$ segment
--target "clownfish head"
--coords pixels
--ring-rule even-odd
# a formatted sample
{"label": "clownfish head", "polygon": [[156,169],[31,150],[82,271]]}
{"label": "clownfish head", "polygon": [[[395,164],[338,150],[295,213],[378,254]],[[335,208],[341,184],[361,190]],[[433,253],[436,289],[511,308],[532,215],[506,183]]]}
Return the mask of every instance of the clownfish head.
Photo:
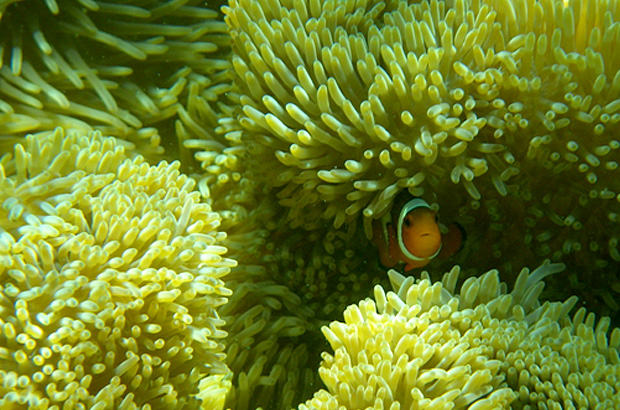
{"label": "clownfish head", "polygon": [[398,217],[397,232],[398,245],[404,256],[412,261],[428,261],[438,255],[441,250],[442,240],[436,212],[423,200],[419,198],[414,198],[406,203],[402,208]]}

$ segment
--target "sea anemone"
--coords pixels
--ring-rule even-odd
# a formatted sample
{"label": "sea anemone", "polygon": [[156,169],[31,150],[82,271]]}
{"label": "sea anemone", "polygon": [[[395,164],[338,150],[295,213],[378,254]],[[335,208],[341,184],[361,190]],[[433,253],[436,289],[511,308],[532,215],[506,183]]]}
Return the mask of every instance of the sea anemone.
{"label": "sea anemone", "polygon": [[[360,223],[367,238],[372,238],[372,223],[390,209],[396,195],[403,190],[434,203],[444,221],[457,220],[468,233],[469,242],[457,259],[476,273],[502,265],[505,278],[513,280],[518,272],[513,266],[533,265],[545,257],[569,265],[575,291],[595,271],[620,290],[620,280],[608,267],[620,260],[620,187],[616,173],[620,162],[620,81],[617,22],[620,18],[616,1],[553,0],[530,3],[522,1],[344,1],[266,1],[232,0],[224,10],[232,39],[232,60],[241,108],[237,118],[248,156],[247,176],[264,183],[284,208],[290,229],[318,230],[323,238],[330,226],[346,234]],[[608,307],[608,314],[618,309],[612,291],[600,289]],[[591,304],[597,297],[583,294]]]}
{"label": "sea anemone", "polygon": [[[482,2],[378,2],[257,2],[234,0],[225,11],[233,40],[233,61],[243,109],[242,123],[260,160],[269,161],[273,168],[263,179],[276,188],[282,203],[290,207],[289,217],[293,226],[310,224],[317,216],[332,220],[336,228],[362,214],[369,220],[385,214],[397,192],[405,188],[418,195],[451,181],[475,200],[484,197],[474,183],[481,177],[500,197],[509,194],[511,180],[522,168],[535,169],[545,160],[560,161],[560,168],[583,165],[613,167],[606,156],[618,148],[612,140],[620,115],[620,78],[612,45],[617,33],[611,27],[615,18],[614,3],[598,2],[590,12],[580,1],[565,5],[560,0],[532,4],[488,1]],[[595,138],[581,140],[575,136],[585,134]],[[586,176],[585,180],[594,183],[596,175]]]}
{"label": "sea anemone", "polygon": [[[42,3],[29,1],[8,1],[0,5],[0,135],[12,137],[11,141],[25,133],[53,129],[58,126],[86,131],[94,129],[130,141],[141,154],[157,161],[164,150],[160,144],[162,135],[167,152],[181,140],[199,135],[207,124],[196,125],[205,118],[204,105],[210,106],[205,111],[220,109],[216,100],[230,88],[230,79],[225,73],[228,68],[229,37],[224,23],[217,12],[206,7],[198,1],[170,2],[152,1],[130,4],[88,1],[62,1],[49,0]],[[197,107],[201,107],[201,116],[194,116]]]}
{"label": "sea anemone", "polygon": [[[308,359],[310,349],[308,338],[318,336],[316,331],[310,331],[313,311],[306,301],[295,293],[296,287],[284,285],[279,274],[282,251],[274,241],[278,230],[277,216],[281,208],[263,189],[260,183],[247,177],[246,161],[247,149],[238,138],[240,129],[233,118],[222,118],[216,132],[215,138],[186,140],[186,147],[199,150],[194,154],[204,172],[197,176],[199,189],[204,199],[222,218],[221,229],[227,232],[227,238],[222,242],[229,250],[228,256],[240,262],[226,277],[226,285],[233,292],[227,303],[219,309],[228,337],[224,340],[226,347],[226,363],[230,370],[230,391],[226,397],[226,408],[244,410],[258,408],[289,408],[312,394],[311,386],[319,380],[315,370],[318,362]],[[289,242],[290,236],[284,234],[279,241]]]}
{"label": "sea anemone", "polygon": [[572,319],[567,315],[577,302],[574,296],[563,302],[539,302],[538,298],[543,288],[542,278],[562,270],[563,265],[546,263],[532,272],[523,268],[512,292],[507,293],[506,284],[500,282],[497,269],[490,271],[478,278],[469,278],[455,291],[460,268],[455,267],[434,284],[426,273],[419,279],[405,277],[393,270],[388,273],[395,291],[387,292],[380,286],[375,287],[374,297],[348,307],[344,313],[344,323],[336,321],[321,329],[335,353],[323,353],[323,362],[319,371],[326,388],[318,391],[313,398],[299,406],[300,410],[338,408],[413,409],[456,409],[575,408],[619,408],[620,396],[617,380],[620,375],[620,328],[609,332],[609,318],[602,318],[597,324],[592,313],[586,316],[585,308],[579,309]]}
{"label": "sea anemone", "polygon": [[92,132],[85,135],[57,130],[28,136],[0,159],[0,306],[0,403],[46,409],[69,405],[94,409],[139,407],[176,408],[194,407],[198,402],[197,393],[204,399],[211,393],[222,395],[230,383],[218,376],[229,373],[224,363],[223,324],[217,311],[231,293],[221,280],[237,263],[223,256],[227,250],[221,243],[226,234],[217,231],[221,217],[201,201],[194,180],[180,173],[178,162],[149,165],[140,155],[130,159],[116,139]]}

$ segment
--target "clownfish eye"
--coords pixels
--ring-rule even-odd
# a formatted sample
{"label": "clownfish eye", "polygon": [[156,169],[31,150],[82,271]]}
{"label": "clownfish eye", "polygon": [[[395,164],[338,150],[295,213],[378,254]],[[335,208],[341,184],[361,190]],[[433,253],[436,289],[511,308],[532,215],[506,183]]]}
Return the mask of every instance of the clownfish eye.
{"label": "clownfish eye", "polygon": [[411,227],[412,223],[411,218],[411,216],[407,216],[404,220],[404,223],[405,227]]}

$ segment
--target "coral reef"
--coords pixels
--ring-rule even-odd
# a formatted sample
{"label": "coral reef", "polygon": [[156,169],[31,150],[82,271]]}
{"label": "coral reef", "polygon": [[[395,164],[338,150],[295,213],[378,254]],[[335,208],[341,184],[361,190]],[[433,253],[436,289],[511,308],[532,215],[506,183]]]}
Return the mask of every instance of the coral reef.
{"label": "coral reef", "polygon": [[218,230],[220,216],[203,203],[192,179],[178,172],[179,162],[150,165],[141,157],[129,158],[118,141],[93,132],[86,135],[58,130],[28,136],[0,159],[0,317],[0,401],[3,405],[45,409],[68,405],[87,408],[183,408],[196,406],[201,382],[201,397],[207,398],[210,389],[222,396],[227,389],[220,377],[229,371],[224,363],[223,323],[216,311],[232,293],[221,280],[237,262],[223,256],[227,250],[221,243],[226,235]]}
{"label": "coral reef", "polygon": [[348,307],[344,313],[344,322],[333,322],[322,331],[335,353],[324,353],[319,373],[327,388],[319,391],[298,409],[368,408],[381,409],[455,409],[588,408],[619,408],[620,396],[616,381],[620,375],[620,328],[609,332],[609,318],[603,318],[598,322],[581,307],[571,319],[568,315],[578,299],[574,296],[563,302],[538,302],[543,285],[540,279],[564,269],[562,265],[545,263],[533,272],[523,268],[512,292],[506,293],[506,283],[500,283],[498,271],[493,270],[464,282],[459,291],[455,291],[460,268],[455,267],[434,284],[425,273],[420,279],[405,277],[393,270],[388,273],[395,291],[387,292],[380,286],[375,287],[373,298]]}

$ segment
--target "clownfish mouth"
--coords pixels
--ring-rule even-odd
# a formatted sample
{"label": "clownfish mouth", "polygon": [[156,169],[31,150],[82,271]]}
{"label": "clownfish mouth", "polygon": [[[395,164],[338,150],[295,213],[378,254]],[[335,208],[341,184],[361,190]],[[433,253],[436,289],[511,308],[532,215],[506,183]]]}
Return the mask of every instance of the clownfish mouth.
{"label": "clownfish mouth", "polygon": [[418,240],[433,240],[437,235],[436,233],[432,232],[425,232],[420,234],[419,234],[418,238],[420,239]]}

